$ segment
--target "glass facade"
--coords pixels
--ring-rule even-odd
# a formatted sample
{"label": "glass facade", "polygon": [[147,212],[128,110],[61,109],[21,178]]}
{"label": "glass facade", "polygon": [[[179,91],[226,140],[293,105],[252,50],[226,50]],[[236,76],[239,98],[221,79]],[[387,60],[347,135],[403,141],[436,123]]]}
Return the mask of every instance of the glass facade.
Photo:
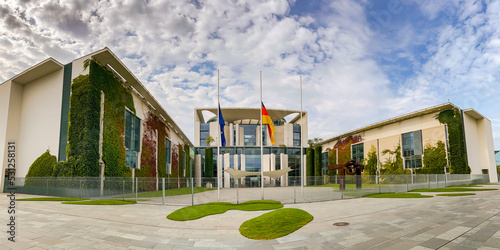
{"label": "glass facade", "polygon": [[322,175],[327,175],[328,173],[328,152],[324,152],[323,154],[322,152],[321,159],[321,171]]}
{"label": "glass facade", "polygon": [[248,146],[256,146],[256,130],[258,125],[244,124],[239,126],[242,127],[244,131],[244,140],[243,145]]}
{"label": "glass facade", "polygon": [[208,123],[202,123],[204,124],[200,124],[200,146],[208,146],[207,142],[206,144],[206,139],[209,135],[209,129],[210,127]]}
{"label": "glass facade", "polygon": [[405,168],[409,169],[422,168],[422,159],[423,149],[422,136],[421,129],[417,131],[410,132],[408,133],[402,134],[402,151],[405,163]]}
{"label": "glass facade", "polygon": [[128,110],[125,110],[125,122],[124,141],[126,152],[126,165],[131,168],[136,168],[138,164],[138,153],[140,150],[140,126],[141,120]]}
{"label": "glass facade", "polygon": [[166,164],[166,173],[169,174],[170,174],[169,167],[169,163],[171,163],[171,141],[167,138],[165,138],[165,146]]}

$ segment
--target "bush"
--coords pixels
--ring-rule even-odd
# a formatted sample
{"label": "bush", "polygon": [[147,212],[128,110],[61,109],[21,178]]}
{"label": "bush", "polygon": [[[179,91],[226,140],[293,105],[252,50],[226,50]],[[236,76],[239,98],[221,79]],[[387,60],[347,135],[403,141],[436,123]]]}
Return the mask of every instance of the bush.
{"label": "bush", "polygon": [[30,167],[26,177],[48,177],[52,176],[52,173],[57,160],[56,156],[51,155],[49,150],[47,150],[47,151],[37,158]]}
{"label": "bush", "polygon": [[438,141],[436,147],[429,144],[426,145],[424,151],[423,162],[424,166],[421,171],[416,172],[418,173],[427,174],[444,174],[444,168],[447,164],[445,144],[441,141]]}

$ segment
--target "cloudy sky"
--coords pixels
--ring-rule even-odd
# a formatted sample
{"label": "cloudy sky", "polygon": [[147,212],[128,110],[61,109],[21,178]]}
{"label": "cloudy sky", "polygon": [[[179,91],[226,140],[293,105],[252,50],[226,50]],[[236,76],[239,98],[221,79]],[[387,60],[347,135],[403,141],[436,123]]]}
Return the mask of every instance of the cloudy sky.
{"label": "cloudy sky", "polygon": [[108,46],[141,81],[193,141],[194,107],[215,107],[217,103],[217,70],[220,70],[221,107],[259,107],[259,71],[263,74],[263,99],[267,108],[300,109],[299,75],[303,77],[303,109],[309,112],[309,137],[329,138],[344,132],[407,113],[450,101],[463,109],[474,108],[492,121],[496,149],[500,148],[500,1],[473,1],[417,0],[413,1],[291,0],[169,0],[108,0],[94,1],[36,0],[5,0],[0,3],[0,83],[50,56],[65,64],[79,57]]}

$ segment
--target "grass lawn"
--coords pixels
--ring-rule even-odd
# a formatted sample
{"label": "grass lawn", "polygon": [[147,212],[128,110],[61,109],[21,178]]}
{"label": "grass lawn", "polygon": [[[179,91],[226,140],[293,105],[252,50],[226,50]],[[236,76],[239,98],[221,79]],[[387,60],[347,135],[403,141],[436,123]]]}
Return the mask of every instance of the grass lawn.
{"label": "grass lawn", "polygon": [[482,187],[484,185],[496,185],[496,183],[478,183],[480,184],[475,184],[459,185],[452,185],[448,187]]}
{"label": "grass lawn", "polygon": [[443,188],[425,189],[419,189],[409,191],[411,192],[455,192],[478,191],[486,191],[499,190],[497,189],[481,189],[473,188],[455,187],[446,187],[448,188]]}
{"label": "grass lawn", "polygon": [[475,193],[446,193],[442,194],[438,194],[435,196],[464,196],[475,195]]}
{"label": "grass lawn", "polygon": [[255,211],[262,210],[269,210],[281,208],[284,206],[278,201],[266,200],[258,200],[256,201],[250,201],[239,204],[235,204],[226,202],[216,202],[203,204],[192,206],[185,207],[177,210],[171,213],[167,217],[168,219],[178,221],[182,221],[195,220],[207,216],[215,214],[220,214],[224,213],[229,210]]}
{"label": "grass lawn", "polygon": [[19,201],[82,201],[87,199],[76,198],[58,197],[41,197],[39,198],[32,198],[18,199],[15,200]]}
{"label": "grass lawn", "polygon": [[[370,184],[362,183],[362,187],[365,188],[374,187],[378,188],[380,186],[394,186],[399,184]],[[325,184],[321,185],[309,185],[305,187],[329,187],[339,189],[339,185],[341,184]],[[356,189],[356,184],[345,184],[346,189]]]}
{"label": "grass lawn", "polygon": [[135,204],[136,202],[132,200],[89,200],[87,201],[81,201],[67,202],[63,202],[63,204],[67,204],[84,205],[120,205]]}
{"label": "grass lawn", "polygon": [[[165,196],[173,196],[191,194],[193,188],[189,187],[184,187],[182,188],[178,188],[165,190]],[[139,193],[136,195],[139,197],[162,197],[162,190],[158,190],[160,191],[155,191]],[[217,190],[215,188],[195,187],[193,189],[194,193],[199,193],[213,190]],[[125,197],[128,198],[135,197],[135,195],[129,195]]]}
{"label": "grass lawn", "polygon": [[300,209],[290,208],[283,208],[265,214],[245,222],[240,226],[239,230],[242,235],[248,238],[258,240],[267,240],[274,239],[285,236],[299,229],[314,219],[312,215]]}
{"label": "grass lawn", "polygon": [[364,197],[369,198],[429,198],[434,196],[425,195],[421,195],[420,193],[382,193],[380,194],[372,194],[364,196]]}

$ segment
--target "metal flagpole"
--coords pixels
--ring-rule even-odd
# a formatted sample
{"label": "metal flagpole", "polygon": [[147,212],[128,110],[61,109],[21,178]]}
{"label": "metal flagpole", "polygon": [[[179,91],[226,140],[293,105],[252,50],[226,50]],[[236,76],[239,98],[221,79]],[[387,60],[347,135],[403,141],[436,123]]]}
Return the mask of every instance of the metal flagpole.
{"label": "metal flagpole", "polygon": [[261,101],[260,110],[260,126],[261,130],[260,134],[261,142],[261,199],[264,200],[264,186],[263,165],[263,148],[262,125],[263,125],[262,120],[263,116],[262,118],[262,73],[260,70],[260,103]]}
{"label": "metal flagpole", "polygon": [[300,76],[300,102],[301,108],[300,113],[301,123],[300,121],[301,129],[300,143],[301,149],[300,148],[301,170],[301,193],[303,197],[305,175],[304,171],[303,160],[303,142],[302,144],[303,138],[303,127],[302,108],[302,76]]}
{"label": "metal flagpole", "polygon": [[[217,182],[218,200],[219,202],[220,198],[220,179],[219,166],[220,162],[219,157],[220,151],[219,153],[220,147],[220,130],[220,126],[219,124],[217,131],[218,131],[217,134],[216,138],[217,142]],[[219,114],[220,102],[219,97],[220,93],[219,88],[219,69],[218,72],[218,96],[217,115],[217,124],[219,121]]]}

